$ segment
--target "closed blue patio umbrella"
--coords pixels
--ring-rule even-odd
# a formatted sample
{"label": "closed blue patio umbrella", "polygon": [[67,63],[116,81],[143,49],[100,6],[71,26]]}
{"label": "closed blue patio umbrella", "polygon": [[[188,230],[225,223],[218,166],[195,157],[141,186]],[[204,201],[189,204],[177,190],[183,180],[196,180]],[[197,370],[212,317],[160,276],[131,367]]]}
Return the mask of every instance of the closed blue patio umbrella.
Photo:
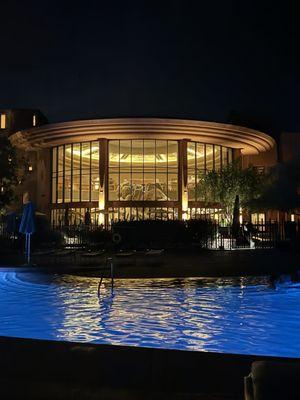
{"label": "closed blue patio umbrella", "polygon": [[33,203],[31,202],[27,202],[23,208],[23,212],[20,224],[19,231],[22,234],[26,235],[25,247],[25,251],[27,260],[27,263],[30,264],[30,242],[31,234],[32,234],[36,231],[35,222],[35,207]]}

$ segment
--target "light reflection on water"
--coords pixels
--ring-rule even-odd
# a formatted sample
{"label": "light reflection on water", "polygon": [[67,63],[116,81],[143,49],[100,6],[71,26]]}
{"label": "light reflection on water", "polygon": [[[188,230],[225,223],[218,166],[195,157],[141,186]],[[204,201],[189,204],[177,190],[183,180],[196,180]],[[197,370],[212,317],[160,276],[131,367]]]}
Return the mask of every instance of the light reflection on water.
{"label": "light reflection on water", "polygon": [[97,296],[98,279],[79,277],[8,272],[0,272],[0,335],[45,339],[141,346],[190,350],[198,350],[231,353],[271,355],[294,357],[300,357],[300,289],[291,289],[283,288],[275,290],[269,287],[264,280],[231,279],[206,280],[194,279],[117,280],[113,294],[108,282],[102,287],[100,300]]}

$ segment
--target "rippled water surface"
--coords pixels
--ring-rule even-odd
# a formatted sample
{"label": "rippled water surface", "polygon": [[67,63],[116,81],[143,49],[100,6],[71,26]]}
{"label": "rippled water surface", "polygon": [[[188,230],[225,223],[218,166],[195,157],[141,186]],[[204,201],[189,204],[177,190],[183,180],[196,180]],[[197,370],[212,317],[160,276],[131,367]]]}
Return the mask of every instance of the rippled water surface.
{"label": "rippled water surface", "polygon": [[292,287],[270,288],[263,279],[257,281],[244,279],[230,280],[173,279],[117,280],[113,294],[108,282],[103,285],[100,300],[97,296],[98,279],[77,277],[8,272],[0,272],[0,335],[33,338],[114,344],[190,350],[215,351],[216,352],[300,357],[300,288]]}

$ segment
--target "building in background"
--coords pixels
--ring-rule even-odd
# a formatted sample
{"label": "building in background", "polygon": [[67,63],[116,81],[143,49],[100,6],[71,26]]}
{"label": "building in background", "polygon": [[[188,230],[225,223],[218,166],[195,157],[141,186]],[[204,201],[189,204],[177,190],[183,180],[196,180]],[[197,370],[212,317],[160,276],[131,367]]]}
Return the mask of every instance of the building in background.
{"label": "building in background", "polygon": [[[182,219],[207,217],[220,220],[222,212],[217,203],[207,207],[195,188],[207,170],[219,170],[240,156],[245,167],[252,164],[263,171],[278,162],[278,153],[276,143],[271,136],[255,130],[232,125],[192,120],[149,118],[128,118],[87,120],[48,124],[42,114],[34,110],[27,110],[26,117],[18,112],[3,110],[0,115],[6,114],[3,131],[8,132],[11,142],[20,149],[26,150],[30,157],[30,175],[22,187],[22,192],[28,192],[40,212],[46,213],[54,225],[68,224],[78,224],[84,221],[87,211],[92,223],[108,224],[115,220],[150,219]],[[265,214],[259,214],[256,219],[266,219]],[[266,218],[276,219],[276,215],[271,213]]]}
{"label": "building in background", "polygon": [[[197,185],[207,170],[219,170],[236,158],[241,157],[244,168],[252,164],[262,172],[280,161],[286,161],[299,156],[300,138],[296,133],[282,133],[278,148],[272,136],[255,130],[232,125],[200,121],[153,118],[100,119],[48,124],[47,120],[39,110],[0,110],[0,134],[8,136],[13,144],[22,151],[26,151],[29,158],[28,173],[25,181],[18,189],[18,205],[22,206],[22,199],[29,196],[37,205],[39,211],[46,214],[54,225],[68,224],[78,224],[84,221],[87,213],[92,223],[109,223],[114,220],[211,218],[220,221],[222,217],[222,209],[216,204],[206,205],[197,192]],[[292,212],[288,217],[274,211],[252,214],[252,223],[289,218],[295,219]]]}
{"label": "building in background", "polygon": [[47,123],[47,119],[39,110],[35,109],[0,109],[0,135],[5,135],[3,134],[9,135],[17,131],[24,129],[28,129],[34,127],[39,127],[39,126]]}
{"label": "building in background", "polygon": [[[0,137],[6,137],[11,138],[14,133],[24,129],[36,128],[47,123],[46,117],[37,109],[0,109]],[[35,198],[36,188],[36,175],[33,171],[33,164],[36,158],[36,154],[32,152],[27,153],[26,149],[26,154],[21,154],[24,158],[24,165],[22,165],[23,171],[27,169],[28,174],[26,174],[25,179],[20,186],[17,186],[15,191],[16,197],[16,202],[10,206],[13,209],[20,209],[24,201],[28,198],[29,192],[33,198]],[[17,146],[20,148],[20,152],[23,153],[23,146]]]}

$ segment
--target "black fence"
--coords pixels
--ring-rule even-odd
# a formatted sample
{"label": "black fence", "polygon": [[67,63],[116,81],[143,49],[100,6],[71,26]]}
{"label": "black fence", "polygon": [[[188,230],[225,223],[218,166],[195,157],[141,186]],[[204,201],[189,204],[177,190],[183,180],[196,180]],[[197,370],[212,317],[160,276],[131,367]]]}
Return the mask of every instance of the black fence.
{"label": "black fence", "polygon": [[267,222],[263,224],[251,224],[241,225],[236,233],[234,235],[232,227],[224,227],[216,226],[213,239],[212,248],[222,248],[226,249],[245,248],[268,248],[281,247],[281,248],[299,245],[300,239],[300,225],[299,223],[287,221],[288,222]]}
{"label": "black fence", "polygon": [[[194,246],[209,249],[222,249],[226,250],[243,248],[247,249],[264,248],[300,248],[300,222],[268,222],[264,224],[250,224],[242,225],[237,229],[227,226],[221,226],[212,220],[190,220],[188,221],[125,221],[114,223],[108,231],[97,225],[81,225],[63,226],[52,228],[48,231],[39,232],[33,236],[33,245],[37,248],[44,247],[93,248],[102,248],[113,246],[118,249],[159,248],[172,248]],[[18,232],[8,232],[4,221],[0,225],[0,246],[17,247],[22,244],[23,238]]]}

